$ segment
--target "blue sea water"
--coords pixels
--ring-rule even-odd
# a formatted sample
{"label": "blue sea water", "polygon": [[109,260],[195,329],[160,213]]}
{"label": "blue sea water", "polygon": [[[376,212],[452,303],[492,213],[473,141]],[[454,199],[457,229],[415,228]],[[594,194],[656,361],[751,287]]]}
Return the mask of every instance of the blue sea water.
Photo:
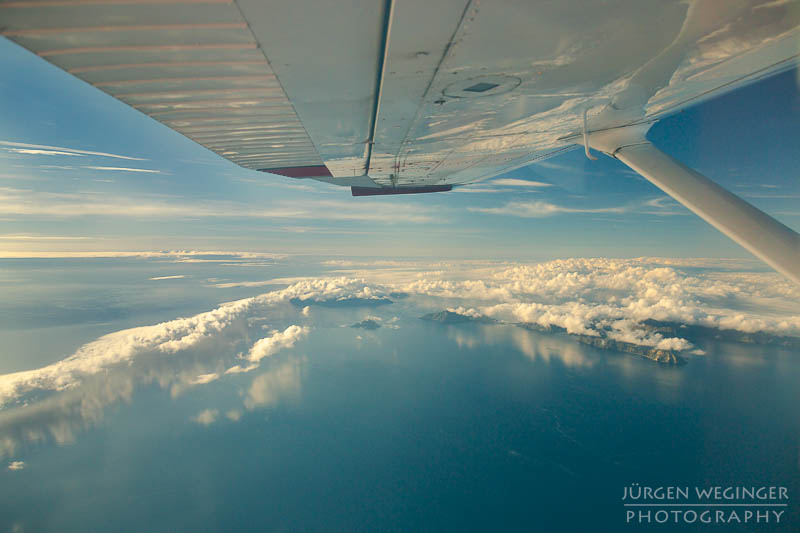
{"label": "blue sea water", "polygon": [[[681,367],[665,367],[631,355],[600,351],[564,336],[534,332],[510,325],[442,324],[422,321],[414,307],[400,301],[380,307],[312,308],[315,325],[304,340],[266,359],[254,372],[231,375],[177,393],[154,382],[143,383],[92,417],[86,416],[60,444],[49,438],[25,444],[9,460],[24,461],[24,469],[0,469],[0,531],[751,531],[797,531],[800,526],[800,392],[800,354],[781,348],[705,341],[700,347],[707,352]],[[34,368],[62,358],[103,333],[202,312],[222,302],[269,290],[271,286],[218,288],[207,279],[234,279],[243,268],[212,263],[180,265],[116,259],[83,261],[71,270],[67,261],[6,264],[7,279],[27,279],[11,291],[19,300],[3,302],[3,372]],[[627,523],[622,490],[636,483],[642,486],[785,486],[791,498],[779,524]],[[260,265],[264,279],[311,272],[312,266],[279,261]],[[374,314],[393,326],[367,330],[346,327]],[[150,277],[185,275],[177,279],[150,281]],[[199,412],[215,413],[199,423]]]}

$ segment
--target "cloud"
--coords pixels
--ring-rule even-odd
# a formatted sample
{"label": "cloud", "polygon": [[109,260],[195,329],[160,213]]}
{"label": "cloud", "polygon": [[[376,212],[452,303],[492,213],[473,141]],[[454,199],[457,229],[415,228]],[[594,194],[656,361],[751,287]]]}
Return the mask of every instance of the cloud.
{"label": "cloud", "polygon": [[54,150],[31,149],[17,148],[9,148],[8,151],[14,153],[29,155],[55,155],[74,156],[78,156],[82,158],[83,154],[81,154],[70,152]]}
{"label": "cloud", "polygon": [[494,179],[491,183],[495,185],[515,187],[530,187],[539,188],[552,187],[552,184],[538,181],[528,180],[509,178],[505,178],[501,179]]}
{"label": "cloud", "polygon": [[477,207],[467,207],[469,211],[491,214],[529,218],[542,218],[556,215],[564,213],[624,213],[630,210],[628,207],[584,208],[571,208],[542,201],[525,202],[517,201],[513,201],[499,207],[489,207],[485,208]]}
{"label": "cloud", "polygon": [[159,170],[147,169],[120,167],[94,166],[87,166],[83,168],[95,170],[114,171],[119,171],[139,173],[152,173],[159,174],[163,173]]}
{"label": "cloud", "polygon": [[742,271],[722,271],[719,266],[735,269],[734,263],[717,260],[674,260],[655,258],[634,259],[573,259],[501,268],[489,273],[484,270],[480,279],[470,279],[458,281],[422,279],[402,287],[408,293],[444,299],[453,307],[473,308],[485,316],[512,323],[525,322],[545,328],[556,326],[574,334],[591,335],[606,335],[617,340],[650,346],[680,350],[689,348],[688,341],[656,332],[641,325],[646,319],[752,333],[761,332],[777,335],[800,336],[800,289],[777,274]]}
{"label": "cloud", "polygon": [[65,241],[84,240],[88,240],[88,237],[78,236],[65,236],[51,235],[29,234],[0,234],[0,240],[17,241]]}
{"label": "cloud", "polygon": [[[644,322],[649,320],[745,332],[800,337],[800,289],[777,274],[753,271],[750,263],[731,260],[644,258],[631,259],[577,258],[530,264],[453,261],[432,271],[437,265],[426,263],[401,266],[418,274],[397,279],[397,266],[388,263],[363,270],[363,278],[339,277],[295,279],[285,288],[225,304],[199,315],[111,333],[83,346],[67,358],[41,368],[0,375],[0,456],[11,455],[20,443],[51,439],[62,444],[74,441],[76,434],[102,419],[106,405],[130,400],[137,386],[153,383],[175,396],[217,380],[245,380],[245,372],[261,371],[242,391],[243,409],[270,406],[301,392],[304,359],[291,351],[323,320],[326,312],[339,316],[339,311],[316,310],[315,304],[396,299],[391,316],[404,312],[416,317],[428,312],[451,308],[472,316],[487,316],[506,323],[524,323],[536,328],[563,328],[570,333],[607,337],[621,341],[679,351],[691,350],[691,340],[677,330],[655,329]],[[514,343],[531,359],[559,359],[569,365],[593,365],[566,337],[544,336],[534,344],[522,328]],[[462,331],[457,343],[479,342]],[[205,252],[182,252],[188,257]]]}
{"label": "cloud", "polygon": [[57,193],[7,187],[0,187],[0,211],[6,215],[34,216],[52,218],[66,218],[92,216],[130,217],[167,219],[174,218],[188,218],[192,219],[212,217],[268,219],[284,219],[358,221],[386,224],[395,223],[431,223],[444,221],[435,209],[412,203],[392,203],[355,199],[344,201],[322,200],[312,200],[301,203],[284,201],[263,207],[241,202],[211,200],[190,202],[181,202],[176,199],[160,199],[149,196],[114,196],[106,193],[66,192]]}
{"label": "cloud", "polygon": [[220,376],[220,374],[215,372],[213,373],[208,373],[199,375],[192,379],[188,381],[188,385],[200,385],[207,384],[218,379]]}
{"label": "cloud", "polygon": [[300,390],[300,369],[298,361],[288,361],[271,369],[258,376],[253,380],[244,400],[244,404],[247,409],[253,409],[257,407],[264,407],[274,405],[281,399],[285,397],[292,397],[298,395]]}
{"label": "cloud", "polygon": [[[129,401],[136,387],[155,382],[175,397],[191,387],[201,386],[221,378],[231,366],[246,362],[246,371],[253,371],[264,357],[273,357],[278,351],[288,349],[308,333],[308,328],[291,324],[271,332],[254,343],[246,356],[237,355],[236,348],[260,327],[250,326],[248,318],[268,316],[272,323],[300,318],[301,310],[289,303],[290,298],[300,293],[313,298],[313,288],[306,284],[222,305],[211,311],[154,325],[124,330],[104,336],[83,346],[69,357],[45,367],[0,376],[0,456],[12,455],[21,442],[33,442],[49,439],[59,443],[73,443],[77,433],[101,420],[106,406],[121,401]],[[250,407],[268,403],[263,383],[255,386],[247,401]],[[280,379],[269,390],[295,390],[286,379]],[[333,290],[324,283],[316,293],[322,298]],[[360,283],[342,283],[358,288]],[[197,421],[208,420],[210,415],[206,414]]]}
{"label": "cloud", "polygon": [[498,215],[526,218],[543,218],[566,213],[575,214],[629,213],[633,212],[643,214],[663,216],[675,216],[688,215],[689,213],[676,202],[668,197],[660,197],[648,200],[636,205],[631,205],[593,208],[575,208],[563,206],[544,201],[512,201],[497,207],[467,207],[469,211]]}
{"label": "cloud", "polygon": [[153,281],[165,280],[176,279],[180,279],[185,278],[185,275],[170,275],[168,276],[164,276],[154,277],[148,278],[148,280]]}
{"label": "cloud", "polygon": [[[63,391],[76,387],[86,378],[130,365],[142,358],[147,359],[159,358],[190,349],[204,348],[217,349],[226,342],[226,335],[235,335],[239,332],[235,326],[246,323],[249,316],[261,314],[279,304],[288,305],[289,300],[300,293],[311,299],[329,294],[340,294],[329,283],[316,286],[303,283],[278,291],[221,305],[216,309],[187,318],[181,318],[154,325],[123,330],[106,335],[83,346],[67,358],[42,368],[0,375],[0,406],[6,405],[33,391]],[[288,348],[307,333],[307,329],[292,325],[281,331],[276,330],[256,343],[246,360],[253,364],[283,348]],[[194,372],[190,375],[173,377],[174,381],[187,385],[195,384],[203,372]],[[365,282],[341,283],[341,285],[355,288]],[[369,288],[362,287],[361,294]]]}
{"label": "cloud", "polygon": [[690,212],[669,196],[661,196],[643,202],[641,205],[640,211],[646,214],[653,214],[663,216],[680,216],[689,215]]}
{"label": "cloud", "polygon": [[331,278],[314,278],[301,280],[284,289],[281,293],[288,295],[290,300],[308,303],[328,303],[358,300],[364,301],[373,300],[386,300],[393,290],[389,287],[372,283],[364,279],[356,279],[344,277],[333,277]]}
{"label": "cloud", "polygon": [[251,362],[256,363],[265,357],[273,355],[283,348],[291,347],[301,338],[308,334],[309,328],[292,325],[282,332],[276,331],[272,331],[270,336],[260,339],[251,347],[246,359]]}
{"label": "cloud", "polygon": [[208,426],[216,421],[220,412],[216,409],[207,409],[202,411],[190,419],[194,422],[204,426]]}
{"label": "cloud", "polygon": [[24,469],[25,465],[24,461],[12,461],[8,466],[8,470],[16,471]]}
{"label": "cloud", "polygon": [[226,370],[226,374],[241,373],[250,371],[258,367],[258,364],[263,358],[271,356],[283,349],[292,347],[298,341],[306,336],[309,332],[309,328],[293,325],[281,332],[276,330],[271,331],[269,336],[260,339],[253,344],[247,355],[240,357],[248,363],[244,366],[237,364]]}
{"label": "cloud", "polygon": [[[240,262],[246,259],[256,259],[262,261],[270,260],[274,261],[283,260],[290,256],[286,254],[236,251],[190,250],[156,251],[21,251],[0,251],[0,258],[127,258],[132,257],[170,260],[177,263],[190,262]],[[60,237],[54,237],[57,241]]]}
{"label": "cloud", "polygon": [[34,155],[68,155],[72,156],[91,155],[128,160],[143,161],[147,159],[145,159],[102,152],[82,150],[78,149],[31,144],[8,141],[0,141],[0,146],[6,146],[15,147],[10,149],[19,153],[26,153]]}
{"label": "cloud", "polygon": [[467,186],[458,186],[453,189],[459,193],[495,193],[508,192],[507,189],[486,187],[482,185],[477,185],[473,187]]}
{"label": "cloud", "polygon": [[[0,375],[0,456],[12,454],[20,442],[33,442],[49,439],[59,443],[72,443],[77,433],[101,420],[106,406],[121,401],[129,401],[136,387],[154,382],[175,397],[189,388],[204,385],[228,375],[255,370],[263,359],[274,357],[277,352],[290,349],[309,333],[309,328],[291,323],[296,320],[305,320],[301,308],[290,302],[299,296],[311,303],[358,297],[362,298],[381,297],[390,289],[371,285],[363,280],[333,278],[300,282],[283,289],[224,304],[210,311],[153,325],[128,329],[108,334],[83,346],[67,358],[40,368]],[[265,377],[256,382],[247,397],[246,406],[266,405],[283,392],[289,393],[299,388],[299,369],[287,367],[272,378]],[[238,353],[241,345],[257,333],[262,336],[244,354]],[[265,337],[262,327],[265,321],[273,325]]]}
{"label": "cloud", "polygon": [[214,283],[213,286],[217,288],[225,288],[248,287],[259,287],[278,284],[282,283],[278,279],[268,279],[270,280],[250,281],[229,282],[219,283]]}

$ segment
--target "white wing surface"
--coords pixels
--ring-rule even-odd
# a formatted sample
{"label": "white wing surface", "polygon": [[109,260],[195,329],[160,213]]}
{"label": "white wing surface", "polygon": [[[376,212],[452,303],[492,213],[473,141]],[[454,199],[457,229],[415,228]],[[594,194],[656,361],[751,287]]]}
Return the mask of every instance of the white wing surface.
{"label": "white wing surface", "polygon": [[[320,1],[316,0],[19,0],[0,2],[0,17],[4,35],[49,61],[243,167],[298,177],[326,177],[334,183],[391,186],[423,186],[467,183],[489,177],[544,157],[572,143],[587,110],[590,130],[651,120],[720,92],[797,64],[799,11],[795,2],[770,0],[739,1],[617,0],[608,2],[477,0]],[[373,181],[343,179],[366,175]]]}

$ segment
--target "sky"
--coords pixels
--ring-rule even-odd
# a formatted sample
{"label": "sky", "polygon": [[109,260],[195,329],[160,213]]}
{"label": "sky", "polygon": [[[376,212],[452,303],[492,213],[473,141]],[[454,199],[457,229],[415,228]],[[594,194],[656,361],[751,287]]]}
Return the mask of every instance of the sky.
{"label": "sky", "polygon": [[[450,193],[378,198],[352,198],[348,189],[307,180],[295,180],[242,169],[4,39],[0,43],[0,67],[9,74],[0,83],[0,256],[8,257],[164,250],[210,250],[357,256],[545,259],[572,257],[746,257],[750,255],[614,159],[605,157],[589,162],[580,149]],[[648,137],[661,149],[706,174],[794,229],[800,229],[800,179],[800,147],[796,130],[800,117],[797,71],[790,71],[662,120],[651,129]]]}

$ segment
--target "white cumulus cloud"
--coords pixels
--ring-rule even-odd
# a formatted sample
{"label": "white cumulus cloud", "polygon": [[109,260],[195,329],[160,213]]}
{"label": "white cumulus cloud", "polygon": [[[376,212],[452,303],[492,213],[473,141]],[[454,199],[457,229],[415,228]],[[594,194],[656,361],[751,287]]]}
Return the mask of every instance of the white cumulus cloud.
{"label": "white cumulus cloud", "polygon": [[202,425],[207,426],[213,423],[217,420],[219,413],[218,409],[206,409],[194,416],[191,420],[196,423]]}
{"label": "white cumulus cloud", "polygon": [[800,289],[777,274],[739,270],[730,262],[714,260],[675,260],[654,258],[622,259],[595,258],[559,260],[530,265],[518,265],[481,271],[480,279],[449,280],[437,279],[421,279],[403,286],[403,290],[413,294],[446,299],[452,309],[468,310],[462,314],[473,315],[477,313],[510,323],[526,322],[543,327],[561,327],[570,333],[596,336],[602,334],[619,341],[678,350],[688,349],[690,345],[685,339],[664,336],[641,327],[640,323],[649,320],[687,324],[752,333],[759,332],[789,336],[800,336]]}

